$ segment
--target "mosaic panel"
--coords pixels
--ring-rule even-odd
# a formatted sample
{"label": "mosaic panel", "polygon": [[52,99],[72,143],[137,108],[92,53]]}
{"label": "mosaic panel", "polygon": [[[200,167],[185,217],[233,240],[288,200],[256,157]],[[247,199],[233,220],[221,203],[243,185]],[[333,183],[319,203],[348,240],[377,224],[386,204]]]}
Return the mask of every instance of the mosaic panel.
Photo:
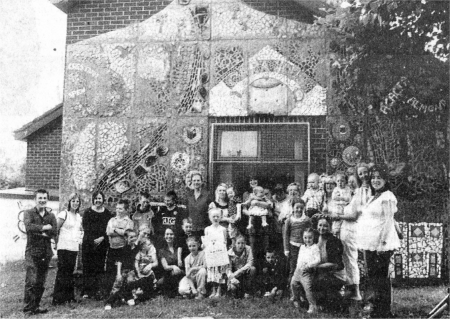
{"label": "mosaic panel", "polygon": [[[403,278],[425,278],[434,277],[441,278],[441,271],[443,247],[443,240],[442,229],[443,225],[439,223],[406,223],[400,222],[399,224],[404,238],[401,242],[401,248],[395,252],[391,260],[391,276],[396,277],[399,273],[398,267],[401,266],[401,271]],[[402,263],[397,263],[400,258]],[[401,257],[395,255],[400,255]]]}
{"label": "mosaic panel", "polygon": [[[317,68],[319,51],[315,50],[307,41],[296,43],[301,47],[300,43],[308,49],[298,51],[293,44],[291,49],[288,49],[289,43],[283,40],[249,40],[244,43],[234,41],[218,47],[213,47],[213,64],[217,59],[223,62],[213,65],[213,85],[211,92],[209,114],[216,116],[243,116],[256,113],[282,115],[324,115],[326,111],[326,89],[319,84],[315,79]],[[243,57],[243,61],[234,64],[235,60]],[[323,69],[319,69],[319,73],[323,73]],[[298,54],[294,55],[297,50]]]}
{"label": "mosaic panel", "polygon": [[175,112],[179,115],[183,115],[206,112],[208,104],[209,78],[209,69],[210,51],[209,44],[205,43],[181,43],[172,49],[176,52],[172,56],[170,80],[173,101],[175,105]]}
{"label": "mosaic panel", "polygon": [[68,116],[88,117],[93,116],[107,117],[116,116],[122,116],[128,113],[131,103],[132,92],[134,88],[134,67],[133,49],[134,45],[122,43],[122,44],[82,45],[73,45],[69,47],[67,57],[66,72],[65,95],[64,99]]}
{"label": "mosaic panel", "polygon": [[165,191],[167,179],[167,171],[165,166],[160,164],[159,158],[167,155],[166,144],[166,138],[167,124],[158,122],[154,120],[141,120],[137,125],[136,134],[138,138],[132,150],[125,154],[121,159],[112,166],[99,171],[100,178],[98,180],[96,189],[100,190],[112,197],[118,197],[128,192],[138,192],[145,189],[156,193]]}
{"label": "mosaic panel", "polygon": [[144,113],[148,115],[154,115],[161,116],[166,114],[171,104],[170,69],[172,46],[163,42],[158,44],[144,44],[139,47],[137,51],[137,63],[136,96],[134,113],[138,115]]}

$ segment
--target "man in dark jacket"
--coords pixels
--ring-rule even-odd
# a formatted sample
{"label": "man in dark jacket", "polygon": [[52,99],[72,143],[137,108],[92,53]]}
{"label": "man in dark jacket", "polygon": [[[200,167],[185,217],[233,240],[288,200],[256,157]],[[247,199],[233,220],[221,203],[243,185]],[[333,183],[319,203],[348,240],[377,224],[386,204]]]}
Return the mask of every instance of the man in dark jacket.
{"label": "man in dark jacket", "polygon": [[43,189],[39,189],[35,193],[36,206],[24,212],[24,220],[27,236],[27,241],[25,253],[26,276],[25,280],[24,313],[32,315],[37,314],[46,313],[47,309],[40,309],[39,306],[45,288],[44,287],[50,261],[53,254],[51,247],[51,238],[55,237],[57,228],[56,219],[50,208],[46,208],[49,195],[47,191]]}

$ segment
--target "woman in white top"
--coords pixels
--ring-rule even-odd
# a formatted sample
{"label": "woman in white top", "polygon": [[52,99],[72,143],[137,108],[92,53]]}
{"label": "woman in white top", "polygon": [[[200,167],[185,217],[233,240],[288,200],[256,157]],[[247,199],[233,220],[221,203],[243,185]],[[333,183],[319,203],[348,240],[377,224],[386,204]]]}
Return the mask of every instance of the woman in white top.
{"label": "woman in white top", "polygon": [[79,213],[79,210],[81,202],[79,194],[74,193],[69,198],[68,208],[59,212],[57,216],[57,227],[58,231],[57,246],[58,266],[53,295],[53,305],[57,305],[69,302],[75,301],[74,290],[74,281],[73,274],[79,249],[79,243],[81,242],[82,234],[82,219]]}
{"label": "woman in white top", "polygon": [[356,240],[358,248],[364,250],[366,255],[367,275],[368,283],[374,294],[372,302],[373,306],[372,318],[386,318],[391,316],[390,310],[391,292],[389,276],[388,272],[390,259],[394,250],[400,247],[400,241],[395,228],[394,214],[397,212],[397,200],[394,194],[389,190],[388,179],[389,176],[387,168],[382,166],[374,166],[370,169],[371,183],[375,193],[361,209],[361,214],[358,220],[357,233]]}

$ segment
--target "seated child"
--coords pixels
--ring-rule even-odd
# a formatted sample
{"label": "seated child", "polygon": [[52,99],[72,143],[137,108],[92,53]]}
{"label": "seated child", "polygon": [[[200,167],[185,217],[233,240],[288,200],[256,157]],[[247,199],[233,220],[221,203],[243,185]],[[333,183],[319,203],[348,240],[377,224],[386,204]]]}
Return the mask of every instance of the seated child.
{"label": "seated child", "polygon": [[312,217],[313,215],[322,211],[322,207],[324,202],[324,191],[320,190],[319,188],[320,176],[316,173],[311,173],[308,177],[308,188],[305,192],[301,199],[306,203],[306,213],[308,217]]}
{"label": "seated child", "polygon": [[182,268],[183,267],[184,267],[183,263],[185,259],[189,254],[189,250],[187,242],[187,240],[192,234],[192,219],[189,217],[182,220],[182,228],[183,232],[177,240],[177,247],[178,263],[178,267]]}
{"label": "seated child", "polygon": [[[344,214],[344,209],[350,202],[352,198],[352,192],[350,188],[346,184],[346,176],[343,174],[336,174],[336,181],[337,185],[334,189],[332,193],[332,199],[328,208],[328,210],[331,216],[339,217],[339,216]],[[332,227],[332,233],[338,238],[340,238],[340,232],[342,221],[338,217],[337,220],[333,220]]]}
{"label": "seated child", "polygon": [[127,244],[124,248],[121,258],[116,264],[117,270],[116,278],[114,282],[113,287],[109,296],[105,302],[105,310],[111,310],[111,306],[124,298],[130,306],[135,304],[132,294],[132,290],[130,286],[131,283],[136,281],[136,278],[134,268],[134,263],[135,257],[139,251],[139,247],[136,245],[137,237],[136,231],[132,229],[127,229],[124,234]]}
{"label": "seated child", "polygon": [[[154,246],[149,238],[144,238],[141,242],[141,247],[140,251],[136,254],[135,261],[135,267],[138,279],[148,278],[148,289],[151,290],[154,285],[156,281],[153,269],[157,267],[158,265],[156,250]],[[142,285],[145,281],[141,281]],[[147,287],[140,287],[143,288],[147,288]]]}
{"label": "seated child", "polygon": [[268,249],[265,253],[265,259],[263,263],[262,268],[261,282],[263,286],[264,292],[264,297],[274,298],[276,296],[280,296],[283,294],[283,290],[286,286],[285,279],[285,266],[278,257],[272,249]]}
{"label": "seated child", "polygon": [[182,278],[179,284],[179,292],[183,297],[186,296],[196,295],[195,299],[200,300],[204,299],[206,294],[206,276],[207,278],[205,255],[204,251],[199,251],[200,247],[200,243],[198,239],[192,236],[186,240],[190,253],[186,258],[184,263],[185,265],[186,276]]}
{"label": "seated child", "polygon": [[299,252],[297,266],[290,284],[295,307],[299,308],[300,295],[301,287],[302,287],[309,305],[308,313],[317,313],[317,303],[312,288],[312,282],[313,280],[315,267],[320,264],[320,253],[318,245],[314,243],[315,241],[315,232],[313,228],[309,228],[303,232],[303,240],[305,245],[302,245]]}
{"label": "seated child", "polygon": [[230,186],[227,190],[227,195],[229,199],[228,206],[228,223],[229,221],[228,230],[228,234],[231,240],[232,246],[235,246],[236,238],[239,232],[236,224],[241,218],[241,204],[239,198],[236,197],[234,188]]}
{"label": "seated child", "polygon": [[253,188],[253,193],[250,195],[248,200],[242,204],[248,207],[249,223],[247,229],[253,228],[253,220],[255,216],[261,217],[262,221],[262,227],[268,227],[267,219],[267,215],[269,215],[269,211],[273,206],[272,202],[268,201],[264,195],[264,190],[261,186],[257,186]]}

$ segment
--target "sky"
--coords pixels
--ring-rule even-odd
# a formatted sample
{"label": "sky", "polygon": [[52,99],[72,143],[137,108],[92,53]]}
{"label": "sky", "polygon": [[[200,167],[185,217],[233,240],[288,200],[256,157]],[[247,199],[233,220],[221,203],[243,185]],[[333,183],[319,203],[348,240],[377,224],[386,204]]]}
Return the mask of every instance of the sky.
{"label": "sky", "polygon": [[0,153],[2,157],[0,161],[7,159],[14,163],[19,163],[26,158],[26,142],[16,141],[13,136],[13,132],[40,115],[62,102],[63,94],[64,68],[66,25],[66,14],[60,10],[47,0],[0,0],[0,133]]}

